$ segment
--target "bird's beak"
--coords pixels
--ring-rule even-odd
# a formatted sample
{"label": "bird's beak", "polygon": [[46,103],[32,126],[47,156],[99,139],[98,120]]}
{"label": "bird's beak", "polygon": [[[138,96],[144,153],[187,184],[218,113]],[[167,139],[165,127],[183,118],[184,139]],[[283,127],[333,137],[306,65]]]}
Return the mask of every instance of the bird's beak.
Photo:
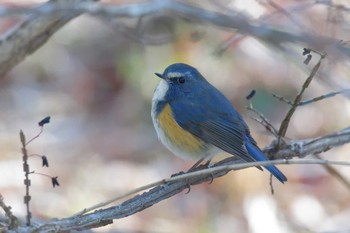
{"label": "bird's beak", "polygon": [[164,79],[163,75],[159,73],[155,73],[155,75],[162,79]]}

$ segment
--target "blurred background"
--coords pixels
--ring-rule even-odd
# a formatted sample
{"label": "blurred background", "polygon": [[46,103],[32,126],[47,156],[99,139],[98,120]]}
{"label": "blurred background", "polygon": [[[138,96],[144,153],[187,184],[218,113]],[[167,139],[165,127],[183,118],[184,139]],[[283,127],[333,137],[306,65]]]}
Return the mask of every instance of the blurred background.
{"label": "blurred background", "polygon": [[[293,100],[319,58],[315,53],[309,65],[304,64],[303,48],[309,45],[294,43],[278,45],[273,42],[242,35],[234,31],[160,12],[141,19],[106,19],[85,15],[74,19],[53,36],[45,45],[17,66],[5,77],[0,77],[0,191],[6,204],[11,206],[14,214],[24,219],[25,213],[21,146],[18,133],[22,129],[28,140],[40,131],[37,123],[44,117],[51,116],[51,123],[45,126],[43,134],[28,146],[29,154],[45,154],[49,160],[50,168],[42,168],[40,158],[32,157],[29,162],[31,170],[58,177],[61,186],[52,189],[50,178],[37,175],[31,175],[31,208],[35,221],[69,216],[85,208],[133,189],[190,168],[195,161],[186,161],[174,156],[158,141],[150,118],[151,99],[158,79],[153,73],[162,71],[172,63],[181,62],[193,65],[215,86],[227,96],[246,120],[261,148],[267,145],[275,138],[253,119],[254,115],[245,108],[249,104],[245,98],[254,88],[257,92],[251,104],[278,128],[290,106],[272,97],[272,92]],[[123,219],[115,220],[113,224],[92,231],[97,232],[199,232],[253,232],[350,232],[350,189],[319,165],[282,165],[278,166],[290,180],[284,185],[274,181],[275,195],[270,194],[269,173],[253,168],[232,172],[210,184],[203,184],[193,187],[190,193],[177,195],[141,212]],[[350,37],[349,1],[329,1],[330,5],[309,1],[278,0],[274,1],[242,0],[221,0],[217,1],[202,1],[199,6],[224,13],[237,12],[252,20],[297,33],[302,31],[346,42]],[[348,127],[350,122],[350,103],[347,95],[340,95],[298,108],[291,120],[286,139],[303,139],[317,137]],[[316,44],[312,48],[327,54],[318,74],[307,90],[304,100],[349,87],[350,68],[349,57],[329,47],[321,47]],[[346,145],[319,155],[324,159],[349,161],[350,146]],[[2,34],[19,20],[15,18],[1,18],[0,27]],[[337,171],[349,182],[350,172],[348,167],[335,167]],[[41,4],[37,1],[1,1],[0,4]],[[132,1],[107,1],[111,4],[129,3]]]}

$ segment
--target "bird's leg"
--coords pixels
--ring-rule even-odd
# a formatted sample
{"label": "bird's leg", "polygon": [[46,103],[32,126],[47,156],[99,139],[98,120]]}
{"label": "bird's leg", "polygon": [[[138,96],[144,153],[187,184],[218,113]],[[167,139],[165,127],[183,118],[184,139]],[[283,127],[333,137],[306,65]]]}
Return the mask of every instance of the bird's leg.
{"label": "bird's leg", "polygon": [[[199,164],[206,158],[203,158],[199,160],[186,172],[191,172],[195,170],[197,167],[198,169]],[[208,159],[205,163],[205,164],[201,165],[207,168],[210,168],[210,165],[211,159]],[[214,178],[214,177],[211,173],[210,176],[211,174],[211,179],[209,183],[210,185],[213,182]]]}
{"label": "bird's leg", "polygon": [[[198,160],[187,172],[187,173],[190,172],[194,171],[205,159],[206,158],[202,158]],[[210,166],[211,159],[207,160],[205,164],[203,164],[204,167],[209,168]],[[188,182],[187,186],[188,190],[185,194],[188,194],[191,190],[191,186]],[[172,177],[184,174],[184,172],[180,172],[172,175],[170,176]],[[211,179],[209,183],[210,184],[212,183],[214,178],[212,174],[211,175]]]}
{"label": "bird's leg", "polygon": [[203,158],[199,159],[187,172],[191,172],[197,168],[200,163],[205,159]]}
{"label": "bird's leg", "polygon": [[212,159],[208,159],[204,165],[202,166],[207,166],[205,167],[210,168],[210,166],[211,168],[210,163]]}
{"label": "bird's leg", "polygon": [[[186,180],[186,185],[188,190],[187,191],[185,194],[188,194],[191,190],[191,186],[187,179]],[[173,177],[185,174],[185,172],[181,171],[175,174],[172,174],[171,177]]]}
{"label": "bird's leg", "polygon": [[[210,159],[208,160],[207,160],[205,164],[202,166],[206,166],[208,168],[212,167],[210,165],[211,159]],[[211,181],[210,179],[209,184],[211,184],[213,182],[214,178],[213,174],[211,173],[210,172],[211,177]]]}

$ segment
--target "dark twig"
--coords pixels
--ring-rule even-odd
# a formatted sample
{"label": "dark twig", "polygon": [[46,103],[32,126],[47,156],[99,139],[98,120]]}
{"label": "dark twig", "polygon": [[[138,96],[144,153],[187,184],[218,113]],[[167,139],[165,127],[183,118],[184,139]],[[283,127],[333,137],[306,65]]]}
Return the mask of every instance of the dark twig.
{"label": "dark twig", "polygon": [[26,194],[24,197],[24,202],[26,205],[26,213],[27,211],[26,220],[26,225],[29,226],[31,225],[31,215],[29,203],[31,199],[31,197],[29,194],[29,188],[31,184],[31,182],[29,178],[30,171],[28,161],[28,155],[26,147],[27,143],[26,142],[25,136],[22,130],[20,132],[20,140],[22,144],[23,164],[23,169],[25,174],[25,178],[24,182],[26,189]]}
{"label": "dark twig", "polygon": [[249,106],[245,107],[249,110],[255,113],[260,119],[253,118],[254,120],[264,126],[266,130],[276,137],[278,136],[277,131],[273,125],[267,120],[263,114],[258,111],[254,109],[252,102],[252,100],[254,97],[256,93],[256,90],[252,90],[246,97],[246,98],[249,102]]}
{"label": "dark twig", "polygon": [[270,191],[273,196],[274,194],[275,190],[274,192],[273,180],[273,177],[271,173],[270,176],[269,181]]}
{"label": "dark twig", "polygon": [[[283,14],[285,16],[292,22],[300,28],[304,30],[305,31],[311,31],[310,28],[306,28],[305,23],[299,21],[298,19],[288,12],[289,11],[285,9],[275,2],[271,0],[268,0],[267,3],[275,9],[278,11],[276,12]],[[304,9],[308,8],[306,7],[306,5]],[[309,6],[311,6],[310,3]]]}
{"label": "dark twig", "polygon": [[269,132],[276,137],[278,137],[278,132],[276,128],[271,124],[263,114],[256,110],[251,106],[247,106],[246,108],[251,111],[255,113],[255,114],[259,116],[260,120],[255,118],[253,118],[254,120],[264,126],[265,129]]}
{"label": "dark twig", "polygon": [[[312,103],[322,100],[332,97],[333,97],[339,94],[345,94],[350,92],[350,89],[343,89],[345,90],[331,92],[327,94],[323,95],[317,97],[302,101],[297,105],[299,106],[303,106]],[[285,98],[274,93],[272,93],[273,97],[277,98],[277,99],[282,101],[292,106],[293,104],[293,102]]]}
{"label": "dark twig", "polygon": [[43,126],[41,126],[40,129],[39,133],[28,141],[26,144],[27,145],[31,142],[37,138],[42,134],[43,130]]}
{"label": "dark twig", "polygon": [[307,105],[308,104],[322,100],[332,97],[337,96],[335,95],[349,93],[350,91],[350,89],[344,89],[346,90],[337,91],[328,93],[328,94],[323,95],[310,99],[302,101],[299,104],[299,106]]}
{"label": "dark twig", "polygon": [[292,106],[293,104],[293,102],[287,99],[286,98],[275,93],[272,93],[272,96],[279,100],[284,102]]}
{"label": "dark twig", "polygon": [[300,91],[294,100],[292,105],[281,124],[280,128],[278,132],[279,137],[277,146],[281,145],[280,144],[281,138],[283,138],[285,135],[287,131],[291,117],[292,117],[295,111],[302,99],[302,96],[305,91],[308,87],[312,80],[316,74],[321,64],[321,62],[325,57],[325,55],[321,55],[319,60],[318,62],[313,68],[310,74],[306,80],[305,81]]}

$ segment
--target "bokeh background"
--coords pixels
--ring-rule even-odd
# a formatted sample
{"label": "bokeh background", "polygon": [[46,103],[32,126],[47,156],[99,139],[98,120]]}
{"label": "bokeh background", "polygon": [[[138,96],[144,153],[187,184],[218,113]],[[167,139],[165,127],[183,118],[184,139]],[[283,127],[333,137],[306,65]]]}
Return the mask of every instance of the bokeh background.
{"label": "bokeh background", "polygon": [[[309,65],[304,65],[303,48],[307,45],[289,43],[280,48],[271,43],[206,24],[175,18],[162,13],[158,15],[146,17],[137,26],[137,20],[117,19],[106,21],[100,18],[85,15],[73,20],[53,36],[51,40],[0,80],[0,191],[6,204],[11,206],[14,214],[23,219],[25,214],[22,162],[19,137],[19,131],[23,130],[28,140],[39,132],[38,122],[47,115],[51,116],[51,123],[45,127],[42,135],[28,146],[29,154],[44,154],[49,158],[50,168],[42,168],[40,159],[32,157],[30,161],[31,170],[59,177],[60,186],[53,189],[47,176],[31,175],[31,208],[35,222],[51,218],[61,218],[69,216],[85,208],[151,182],[168,177],[172,174],[188,169],[195,161],[185,161],[172,155],[158,140],[151,121],[150,112],[152,93],[159,79],[153,73],[163,71],[170,63],[181,62],[193,65],[212,83],[228,97],[247,121],[255,138],[261,147],[268,145],[274,138],[260,125],[253,120],[254,114],[246,109],[248,103],[245,97],[254,88],[257,92],[252,101],[254,108],[264,114],[277,129],[289,108],[286,104],[272,97],[271,92],[276,93],[288,99],[293,99],[319,58],[315,53]],[[320,165],[281,165],[280,168],[290,180],[284,185],[274,182],[275,194],[271,196],[268,173],[253,168],[232,172],[210,184],[203,184],[193,187],[189,194],[179,194],[137,214],[116,221],[112,225],[92,230],[96,232],[219,232],[223,233],[230,232],[350,232],[350,190],[341,182]],[[285,1],[225,0],[219,1],[204,1],[199,4],[205,8],[229,13],[230,9],[256,20],[261,20],[278,28],[292,29],[298,31],[307,29],[311,33],[345,41],[349,40],[349,1],[333,1],[330,6],[309,1]],[[298,108],[291,121],[287,134],[287,139],[301,139],[321,136],[350,126],[350,103],[347,95],[339,95],[329,99]],[[316,48],[328,54],[321,67],[319,73],[306,92],[304,99],[311,98],[349,87],[350,64],[349,58],[328,48]],[[349,161],[350,148],[348,144],[321,154],[325,159]],[[2,33],[14,25],[18,19],[12,18],[0,18],[0,26]],[[340,174],[350,181],[350,172],[348,167],[335,167]],[[1,1],[0,4],[41,4],[33,1]],[[290,13],[293,19],[277,10],[273,4],[277,4]],[[128,3],[131,1],[108,1],[112,4]],[[299,4],[312,3],[308,8]]]}

